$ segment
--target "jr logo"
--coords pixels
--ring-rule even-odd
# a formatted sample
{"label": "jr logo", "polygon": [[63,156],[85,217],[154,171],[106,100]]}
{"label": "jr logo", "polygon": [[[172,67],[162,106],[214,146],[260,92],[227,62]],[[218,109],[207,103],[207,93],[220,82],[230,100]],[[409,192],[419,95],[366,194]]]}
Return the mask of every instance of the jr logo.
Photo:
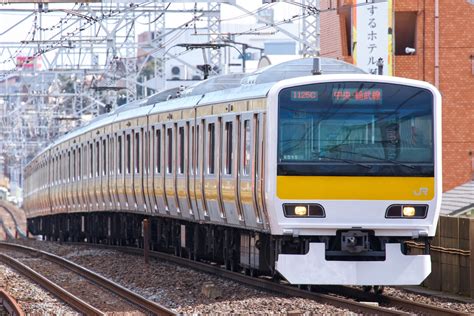
{"label": "jr logo", "polygon": [[413,194],[416,196],[420,196],[422,195],[427,196],[428,194],[428,190],[429,192],[428,188],[424,187],[421,187],[417,190],[419,191],[413,191]]}

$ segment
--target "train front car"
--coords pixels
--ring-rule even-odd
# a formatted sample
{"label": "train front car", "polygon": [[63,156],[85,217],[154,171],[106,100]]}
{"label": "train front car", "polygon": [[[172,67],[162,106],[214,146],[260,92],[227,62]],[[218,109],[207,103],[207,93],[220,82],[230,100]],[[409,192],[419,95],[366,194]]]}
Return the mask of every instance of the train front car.
{"label": "train front car", "polygon": [[271,181],[265,182],[272,235],[278,235],[278,252],[276,268],[291,284],[396,285],[420,284],[431,272],[429,251],[416,255],[410,254],[404,242],[409,240],[426,243],[434,236],[438,219],[441,200],[441,97],[436,88],[424,82],[392,77],[361,75],[323,75],[287,80],[276,84],[268,94],[268,132],[266,173]]}

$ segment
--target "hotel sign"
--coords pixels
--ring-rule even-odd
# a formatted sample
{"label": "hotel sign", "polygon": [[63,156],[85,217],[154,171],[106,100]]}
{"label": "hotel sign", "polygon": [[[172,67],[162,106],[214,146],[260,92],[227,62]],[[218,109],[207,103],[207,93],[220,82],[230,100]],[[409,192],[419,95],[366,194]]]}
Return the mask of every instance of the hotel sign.
{"label": "hotel sign", "polygon": [[392,10],[393,0],[375,0],[371,1],[363,0],[352,0],[352,54],[355,65],[369,73],[376,74],[378,68],[377,64],[380,58],[383,60],[383,75],[392,75],[393,51],[393,14]]}

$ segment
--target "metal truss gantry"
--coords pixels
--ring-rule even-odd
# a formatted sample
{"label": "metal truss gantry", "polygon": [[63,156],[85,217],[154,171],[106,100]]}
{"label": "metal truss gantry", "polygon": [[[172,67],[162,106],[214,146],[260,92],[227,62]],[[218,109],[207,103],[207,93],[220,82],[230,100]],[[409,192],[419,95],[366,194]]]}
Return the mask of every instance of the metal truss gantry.
{"label": "metal truss gantry", "polygon": [[[209,43],[222,44],[221,5],[230,5],[256,18],[258,22],[275,29],[301,44],[303,55],[316,55],[319,51],[319,14],[313,23],[314,8],[319,8],[319,0],[301,0],[303,11],[306,16],[302,35],[294,34],[237,4],[235,0],[179,0],[168,2],[162,0],[138,1],[115,0],[91,1],[48,0],[43,2],[34,0],[12,0],[0,5],[0,14],[15,14],[21,17],[0,32],[0,154],[8,168],[0,166],[0,174],[5,173],[11,178],[11,182],[21,185],[23,168],[33,156],[59,136],[97,116],[124,103],[145,97],[165,87],[166,80],[165,67],[167,59],[175,59],[192,68],[197,69],[185,60],[169,52],[179,32],[196,24],[207,26]],[[210,63],[214,75],[224,70],[222,49],[209,49],[204,63]],[[183,14],[188,15],[190,20],[172,29],[166,28],[166,21]],[[155,83],[153,89],[144,83],[153,78]],[[9,37],[10,34],[23,34],[21,39]],[[18,3],[29,3],[29,7],[15,5]],[[145,32],[148,36],[140,38]]]}
{"label": "metal truss gantry", "polygon": [[320,0],[302,0],[302,13],[305,18],[302,21],[302,29],[301,54],[306,57],[315,56],[319,56],[320,54]]}

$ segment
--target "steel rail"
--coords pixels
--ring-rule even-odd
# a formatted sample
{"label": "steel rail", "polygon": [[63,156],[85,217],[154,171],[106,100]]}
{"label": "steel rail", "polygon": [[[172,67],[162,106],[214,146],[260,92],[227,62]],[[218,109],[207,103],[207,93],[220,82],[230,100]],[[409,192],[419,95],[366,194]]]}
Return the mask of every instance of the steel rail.
{"label": "steel rail", "polygon": [[355,288],[344,286],[328,286],[326,287],[322,286],[321,289],[325,292],[338,294],[359,300],[376,302],[380,304],[391,306],[414,312],[417,314],[430,315],[470,315],[470,314],[440,307],[417,302],[392,296],[388,295],[377,295],[373,293],[368,293]]}
{"label": "steel rail", "polygon": [[5,291],[1,289],[0,290],[0,305],[1,305],[5,308],[9,315],[18,316],[24,316],[25,314],[23,310],[14,298],[11,296]]}
{"label": "steel rail", "polygon": [[39,284],[44,288],[56,296],[61,300],[67,303],[82,313],[86,315],[104,315],[106,314],[99,310],[82,300],[73,295],[61,287],[50,281],[41,275],[22,263],[15,259],[9,256],[4,254],[0,254],[0,261],[16,270]]}
{"label": "steel rail", "polygon": [[176,313],[165,307],[149,300],[137,294],[114,282],[109,280],[94,272],[66,259],[60,257],[56,255],[43,251],[28,247],[15,244],[0,242],[0,248],[4,248],[29,252],[42,257],[50,261],[60,265],[67,269],[76,273],[102,287],[116,294],[122,298],[155,315],[176,315]]}
{"label": "steel rail", "polygon": [[22,239],[27,239],[27,237],[25,233],[24,233],[19,225],[17,220],[13,213],[6,204],[1,201],[0,202],[0,207],[4,209],[11,217],[12,218],[15,225],[16,232],[19,234]]}
{"label": "steel rail", "polygon": [[[390,315],[409,315],[409,313],[357,302],[353,300],[341,298],[329,295],[307,291],[288,285],[276,283],[271,281],[253,277],[223,269],[217,266],[212,265],[183,258],[160,252],[150,251],[150,256],[156,258],[197,270],[215,275],[257,288],[276,293],[291,296],[300,297],[313,300],[317,302],[326,304],[363,314]],[[71,243],[66,244],[89,246],[118,251],[135,255],[143,255],[143,249],[127,247],[111,246],[107,245],[84,243]]]}

